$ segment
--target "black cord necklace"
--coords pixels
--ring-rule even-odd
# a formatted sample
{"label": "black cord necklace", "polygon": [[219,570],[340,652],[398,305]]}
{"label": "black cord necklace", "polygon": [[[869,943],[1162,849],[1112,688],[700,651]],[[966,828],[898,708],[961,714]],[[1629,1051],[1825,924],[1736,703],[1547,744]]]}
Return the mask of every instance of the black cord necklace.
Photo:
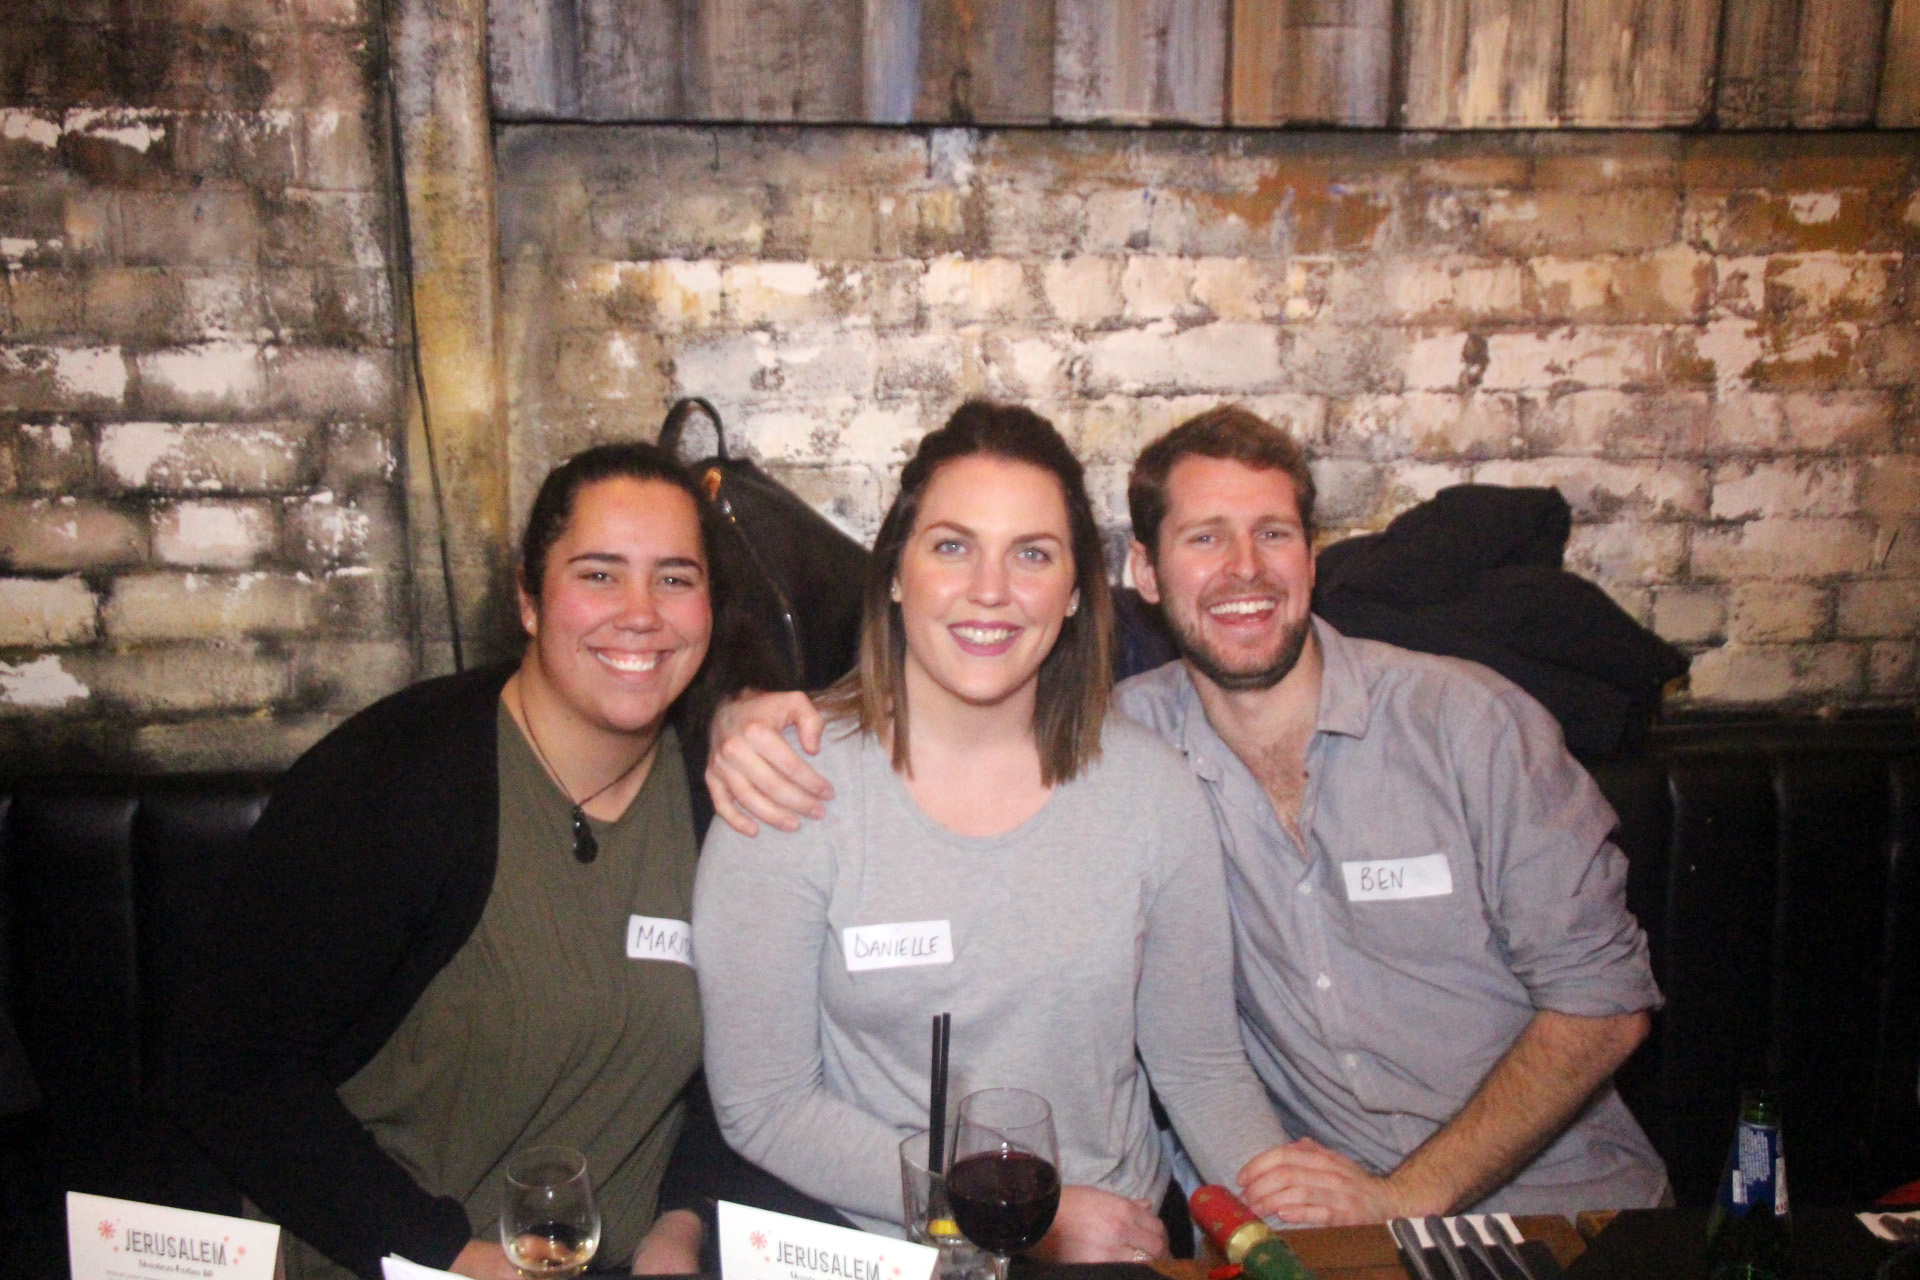
{"label": "black cord necklace", "polygon": [[570,792],[538,743],[524,699],[516,687],[515,693],[529,741],[541,763],[571,804],[572,852],[577,861],[588,865],[597,859],[598,845],[584,810],[585,806],[629,777],[651,755],[651,747],[611,781],[581,800],[573,802]]}

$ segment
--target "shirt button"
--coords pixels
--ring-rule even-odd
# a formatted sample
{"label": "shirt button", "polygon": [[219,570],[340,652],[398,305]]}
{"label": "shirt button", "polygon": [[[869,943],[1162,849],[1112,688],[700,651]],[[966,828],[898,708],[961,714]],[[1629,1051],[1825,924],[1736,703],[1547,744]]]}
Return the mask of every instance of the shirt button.
{"label": "shirt button", "polygon": [[1328,975],[1322,973],[1316,977],[1315,982],[1316,988],[1322,991],[1329,989],[1332,984]]}
{"label": "shirt button", "polygon": [[1349,1069],[1355,1069],[1358,1065],[1356,1056],[1350,1053],[1343,1055],[1342,1059],[1343,1065]]}
{"label": "shirt button", "polygon": [[1301,895],[1310,895],[1313,891],[1313,887],[1311,883],[1306,881],[1302,881],[1297,886],[1296,892]]}

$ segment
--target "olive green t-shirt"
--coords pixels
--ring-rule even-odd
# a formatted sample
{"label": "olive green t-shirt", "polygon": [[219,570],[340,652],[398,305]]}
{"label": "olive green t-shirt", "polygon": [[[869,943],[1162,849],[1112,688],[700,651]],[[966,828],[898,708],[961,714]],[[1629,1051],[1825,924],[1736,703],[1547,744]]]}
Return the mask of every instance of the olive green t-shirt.
{"label": "olive green t-shirt", "polygon": [[[671,729],[664,731],[647,782],[622,816],[611,824],[589,819],[600,847],[596,861],[581,865],[572,854],[571,804],[555,787],[503,705],[497,719],[500,786],[498,863],[491,894],[472,936],[436,976],[377,1055],[338,1091],[344,1103],[424,1189],[463,1200],[476,1237],[496,1240],[503,1164],[515,1151],[553,1142],[585,1152],[604,1221],[599,1258],[622,1259],[631,1253],[654,1219],[660,1182],[681,1121],[676,1095],[700,1063],[701,1025],[695,974],[687,963],[628,957],[630,918],[689,921],[696,852],[683,758]],[[305,1248],[288,1247],[289,1280],[346,1275]],[[322,1267],[295,1266],[297,1252]]]}

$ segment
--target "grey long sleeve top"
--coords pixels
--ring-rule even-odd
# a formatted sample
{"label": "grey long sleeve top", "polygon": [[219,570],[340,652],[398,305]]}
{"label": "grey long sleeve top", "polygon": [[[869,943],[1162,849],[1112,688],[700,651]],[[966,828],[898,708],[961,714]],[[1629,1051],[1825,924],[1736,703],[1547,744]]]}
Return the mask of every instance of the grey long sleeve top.
{"label": "grey long sleeve top", "polygon": [[872,1229],[898,1234],[902,1214],[897,1144],[928,1117],[930,1016],[952,1012],[952,1106],[970,1090],[1001,1085],[1030,1088],[1053,1103],[1064,1181],[1157,1201],[1167,1182],[1136,1046],[1187,1148],[1209,1180],[1229,1181],[1247,1159],[1287,1138],[1242,1050],[1233,1007],[1231,938],[1219,842],[1208,806],[1181,756],[1135,723],[1111,716],[1100,760],[1056,792],[1037,815],[1003,837],[965,838],[934,823],[919,810],[875,739],[833,726],[816,764],[837,790],[825,820],[747,840],[716,823],[705,845],[694,900],[695,951],[706,1018],[707,1075],[722,1132],[743,1155]]}

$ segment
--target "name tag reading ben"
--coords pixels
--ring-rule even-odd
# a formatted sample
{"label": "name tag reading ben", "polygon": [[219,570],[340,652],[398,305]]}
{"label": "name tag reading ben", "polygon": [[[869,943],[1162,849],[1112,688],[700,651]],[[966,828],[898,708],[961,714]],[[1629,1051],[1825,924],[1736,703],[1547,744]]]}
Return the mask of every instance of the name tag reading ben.
{"label": "name tag reading ben", "polygon": [[843,950],[848,972],[952,963],[954,957],[949,920],[935,920],[848,927],[843,930]]}
{"label": "name tag reading ben", "polygon": [[1352,902],[1398,900],[1450,895],[1453,891],[1450,867],[1446,854],[1436,853],[1413,858],[1341,863],[1348,899]]}
{"label": "name tag reading ben", "polygon": [[626,954],[629,959],[670,961],[694,967],[693,949],[690,925],[686,922],[667,918],[650,917],[637,915],[630,915],[626,937]]}

